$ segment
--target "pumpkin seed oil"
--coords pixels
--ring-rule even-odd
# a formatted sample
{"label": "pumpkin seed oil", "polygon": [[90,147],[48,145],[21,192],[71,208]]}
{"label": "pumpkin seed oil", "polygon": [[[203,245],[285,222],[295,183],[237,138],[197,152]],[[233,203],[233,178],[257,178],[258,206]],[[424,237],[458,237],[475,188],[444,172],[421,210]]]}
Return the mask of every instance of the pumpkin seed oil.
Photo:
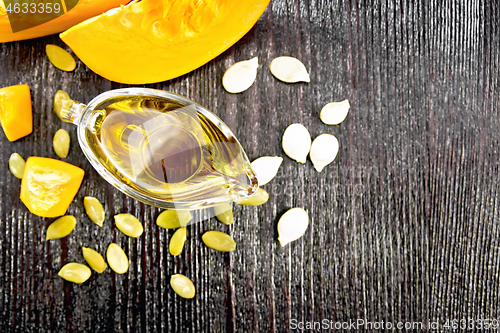
{"label": "pumpkin seed oil", "polygon": [[93,112],[93,119],[87,127],[86,132],[87,143],[107,170],[123,183],[146,195],[163,200],[182,202],[227,197],[229,201],[253,194],[258,186],[254,179],[248,160],[241,146],[231,133],[219,127],[220,121],[217,117],[201,112],[197,104],[185,105],[177,101],[161,97],[149,96],[124,95],[103,101]]}

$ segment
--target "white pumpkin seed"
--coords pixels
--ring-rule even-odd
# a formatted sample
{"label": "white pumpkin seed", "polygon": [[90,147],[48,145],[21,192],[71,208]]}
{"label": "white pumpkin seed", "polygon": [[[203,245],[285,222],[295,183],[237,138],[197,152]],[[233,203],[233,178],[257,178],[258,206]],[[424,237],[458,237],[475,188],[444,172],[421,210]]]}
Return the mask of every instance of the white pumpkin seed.
{"label": "white pumpkin seed", "polygon": [[270,65],[270,70],[273,75],[278,79],[285,82],[290,83],[300,82],[301,81],[306,82],[310,82],[310,77],[303,63],[297,59],[292,57],[284,56],[275,58]]}
{"label": "white pumpkin seed", "polygon": [[302,124],[295,123],[288,126],[283,135],[282,142],[283,149],[288,156],[293,159],[302,164],[306,163],[307,156],[310,150],[311,144],[311,137],[309,132]]}
{"label": "white pumpkin seed", "polygon": [[19,179],[22,179],[23,174],[25,165],[25,160],[17,153],[12,153],[9,159],[9,169],[14,176]]}
{"label": "white pumpkin seed", "polygon": [[66,215],[57,219],[48,226],[46,233],[46,240],[59,239],[64,237],[70,234],[75,227],[77,222],[75,217],[70,215]]}
{"label": "white pumpkin seed", "polygon": [[55,134],[53,140],[53,147],[56,154],[59,158],[65,158],[68,156],[70,145],[70,137],[67,131],[63,129],[59,129]]}
{"label": "white pumpkin seed", "polygon": [[106,255],[107,261],[111,269],[115,272],[119,274],[123,274],[127,271],[129,267],[129,263],[128,258],[124,251],[119,245],[115,243],[111,243],[108,247]]}
{"label": "white pumpkin seed", "polygon": [[304,209],[300,208],[292,208],[283,214],[280,219],[277,226],[279,238],[278,239],[281,245],[284,246],[291,242],[300,238],[304,234],[307,229],[309,222],[308,217],[308,213]]}
{"label": "white pumpkin seed", "polygon": [[264,185],[268,183],[275,177],[282,162],[284,158],[276,156],[265,156],[258,158],[251,163],[251,166],[257,177],[260,186]]}
{"label": "white pumpkin seed", "polygon": [[195,289],[194,285],[190,279],[185,276],[181,274],[175,274],[171,276],[171,278],[170,283],[173,290],[181,297],[189,299],[193,298],[195,295]]}
{"label": "white pumpkin seed", "polygon": [[64,265],[58,273],[60,277],[68,281],[75,283],[80,284],[86,281],[91,276],[91,272],[90,268],[85,265],[78,263],[69,263]]}
{"label": "white pumpkin seed", "polygon": [[105,218],[105,213],[104,209],[102,205],[97,198],[88,196],[84,197],[84,205],[86,213],[91,220],[93,222],[99,226],[99,227],[103,227],[103,222]]}
{"label": "white pumpkin seed", "polygon": [[348,114],[350,107],[349,101],[347,99],[340,102],[334,102],[326,104],[322,109],[320,113],[320,119],[326,124],[331,125],[335,125],[339,124],[344,121]]}
{"label": "white pumpkin seed", "polygon": [[335,158],[338,152],[339,148],[339,144],[338,139],[334,136],[330,134],[322,134],[316,137],[312,143],[310,153],[310,158],[315,168],[318,172],[322,171],[324,167],[331,163]]}
{"label": "white pumpkin seed", "polygon": [[121,232],[130,237],[136,238],[142,235],[143,231],[143,227],[140,221],[136,217],[132,215],[127,213],[119,214],[114,216],[116,226]]}
{"label": "white pumpkin seed", "polygon": [[223,85],[226,90],[231,93],[239,93],[244,91],[248,89],[254,82],[256,78],[258,66],[258,59],[259,58],[255,57],[249,60],[237,62],[227,69],[223,77],[222,82]]}

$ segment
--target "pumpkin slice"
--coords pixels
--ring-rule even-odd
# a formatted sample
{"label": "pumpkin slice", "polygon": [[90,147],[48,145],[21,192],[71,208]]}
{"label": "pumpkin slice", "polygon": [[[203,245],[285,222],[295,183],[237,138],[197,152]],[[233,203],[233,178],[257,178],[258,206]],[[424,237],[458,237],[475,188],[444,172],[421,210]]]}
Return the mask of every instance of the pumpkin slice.
{"label": "pumpkin slice", "polygon": [[122,83],[133,84],[153,83],[171,79],[187,73],[203,65],[223,52],[246,34],[254,25],[267,7],[269,0],[201,0],[197,1],[187,0],[145,0],[110,10],[106,13],[83,22],[60,34],[61,38],[88,67],[98,74],[110,80]]}
{"label": "pumpkin slice", "polygon": [[28,85],[24,84],[7,87],[0,89],[0,123],[8,140],[11,142],[28,135],[32,132],[32,108],[30,90]]}
{"label": "pumpkin slice", "polygon": [[[63,31],[87,19],[103,13],[108,10],[119,6],[123,4],[127,4],[130,0],[79,0],[78,4],[72,8],[65,14],[50,21],[26,30],[13,33],[6,10],[4,1],[0,0],[0,43],[28,39],[49,35]],[[37,14],[23,13],[23,19],[36,22],[37,18]]]}
{"label": "pumpkin slice", "polygon": [[84,176],[84,171],[78,167],[58,160],[40,157],[31,157],[26,161],[21,186],[21,200],[33,214],[44,217],[55,217],[64,215],[73,199],[78,191]]}

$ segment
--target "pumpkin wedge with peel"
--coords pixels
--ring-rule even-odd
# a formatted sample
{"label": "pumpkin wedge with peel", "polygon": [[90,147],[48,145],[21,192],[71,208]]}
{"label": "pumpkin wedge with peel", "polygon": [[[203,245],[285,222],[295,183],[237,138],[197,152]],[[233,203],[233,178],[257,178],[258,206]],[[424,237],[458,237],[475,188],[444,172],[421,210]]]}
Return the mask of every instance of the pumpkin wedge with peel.
{"label": "pumpkin wedge with peel", "polygon": [[[61,32],[87,19],[103,13],[112,8],[118,7],[123,4],[127,4],[131,0],[79,0],[78,4],[69,10],[67,13],[52,20],[32,28],[13,33],[11,27],[6,9],[4,0],[0,0],[0,43],[35,38]],[[36,22],[37,19],[36,14],[27,13],[22,16],[27,20],[32,20]]]}
{"label": "pumpkin wedge with peel", "polygon": [[168,80],[185,74],[203,65],[223,52],[245,35],[254,25],[267,7],[270,0],[142,0],[110,11],[81,23],[60,34],[61,38],[88,67],[98,74],[110,80],[122,83],[133,84],[153,83]]}

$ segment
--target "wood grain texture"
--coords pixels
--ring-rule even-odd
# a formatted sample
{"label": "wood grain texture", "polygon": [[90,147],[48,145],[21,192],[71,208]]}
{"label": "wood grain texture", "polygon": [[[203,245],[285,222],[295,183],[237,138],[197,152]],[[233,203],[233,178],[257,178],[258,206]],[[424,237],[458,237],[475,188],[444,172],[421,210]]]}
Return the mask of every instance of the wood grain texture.
{"label": "wood grain texture", "polygon": [[[96,174],[77,146],[75,126],[61,123],[52,111],[52,97],[61,88],[82,103],[109,89],[125,87],[101,78],[80,62],[73,73],[60,72],[49,63],[43,49],[47,43],[64,44],[55,36],[0,45],[0,86],[28,83],[32,90],[35,129],[32,135],[11,144],[0,134],[0,201],[0,332],[291,332],[291,320],[348,322],[363,319],[375,322],[418,322],[489,318],[500,319],[500,255],[499,100],[500,8],[496,1],[387,1],[273,0],[254,28],[237,44],[206,65],[180,78],[147,86],[170,91],[192,98],[218,114],[238,136],[251,160],[266,154],[285,157],[277,179],[265,186],[271,196],[267,204],[260,207],[235,207],[236,224],[225,226],[212,219],[189,227],[185,250],[178,258],[168,254],[168,242],[173,232],[159,229],[154,222],[160,210],[125,197]],[[63,240],[45,241],[45,231],[51,220],[31,215],[18,198],[20,181],[11,175],[6,164],[11,152],[56,158],[51,145],[53,134],[61,127],[69,131],[73,143],[67,161],[85,169],[85,180],[68,213],[76,216],[79,222],[72,234]],[[314,137],[322,133],[336,134],[341,144],[336,160],[319,175],[310,162],[301,166],[284,155],[280,138],[288,124],[302,122]],[[107,270],[82,285],[69,284],[56,275],[65,262],[83,262],[81,246],[89,246],[104,254],[109,242],[118,242],[130,257],[130,270],[122,276]],[[224,70],[235,62],[258,56],[260,66],[255,84],[245,93],[230,95],[223,90],[221,81]],[[276,224],[280,215],[292,206],[304,207],[310,213],[310,225],[303,238],[283,248],[277,242]],[[296,56],[310,69],[311,83],[287,84],[276,80],[267,69],[271,60],[280,55]],[[224,254],[210,250],[201,243],[202,232],[212,229],[229,232],[239,244],[235,252]],[[327,126],[319,120],[322,105],[347,98],[351,104],[351,113],[340,126]],[[112,215],[128,211],[144,221],[144,235],[137,239],[127,238],[114,227]],[[193,279],[198,293],[193,300],[181,300],[169,287],[170,274],[182,273]],[[101,229],[84,216],[83,196],[93,195],[106,204],[106,221]]]}

